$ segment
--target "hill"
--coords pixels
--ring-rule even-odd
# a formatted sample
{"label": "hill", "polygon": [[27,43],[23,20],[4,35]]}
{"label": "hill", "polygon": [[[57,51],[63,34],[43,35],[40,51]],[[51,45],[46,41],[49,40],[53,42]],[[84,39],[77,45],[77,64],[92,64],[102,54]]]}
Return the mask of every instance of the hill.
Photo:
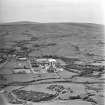
{"label": "hill", "polygon": [[49,55],[53,55],[67,57],[72,57],[79,58],[83,60],[89,60],[100,59],[104,57],[103,52],[104,54],[104,44],[105,46],[104,39],[104,26],[99,24],[85,23],[39,23],[29,22],[23,21],[25,22],[17,22],[4,24],[0,25],[0,48],[15,48],[19,43],[21,44],[20,47],[26,47],[32,49],[32,53],[31,51],[29,55],[32,56]]}

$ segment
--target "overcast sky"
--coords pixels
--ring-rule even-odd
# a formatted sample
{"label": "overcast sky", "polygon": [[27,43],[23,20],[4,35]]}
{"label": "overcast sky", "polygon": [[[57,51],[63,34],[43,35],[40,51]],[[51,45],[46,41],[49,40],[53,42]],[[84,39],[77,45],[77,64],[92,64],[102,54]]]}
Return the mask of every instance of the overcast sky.
{"label": "overcast sky", "polygon": [[101,2],[105,0],[0,0],[0,22],[5,22],[22,21],[27,21],[44,22],[82,22],[97,23],[102,24],[103,22],[103,17],[104,19],[103,13],[104,15],[103,8],[103,2]]}

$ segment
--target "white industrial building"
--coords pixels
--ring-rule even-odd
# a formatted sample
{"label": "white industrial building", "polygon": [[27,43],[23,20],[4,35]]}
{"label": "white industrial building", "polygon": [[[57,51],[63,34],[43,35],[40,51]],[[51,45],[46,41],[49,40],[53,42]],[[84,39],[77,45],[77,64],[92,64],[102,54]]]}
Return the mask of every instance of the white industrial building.
{"label": "white industrial building", "polygon": [[63,71],[63,68],[59,65],[58,67],[57,61],[55,59],[49,58],[40,58],[38,59],[34,59],[33,61],[26,59],[22,59],[19,61],[17,63],[16,67],[14,69],[14,73],[16,73],[20,72],[18,73],[22,72],[25,73],[23,72],[28,73],[40,73],[38,72],[43,73],[54,72]]}

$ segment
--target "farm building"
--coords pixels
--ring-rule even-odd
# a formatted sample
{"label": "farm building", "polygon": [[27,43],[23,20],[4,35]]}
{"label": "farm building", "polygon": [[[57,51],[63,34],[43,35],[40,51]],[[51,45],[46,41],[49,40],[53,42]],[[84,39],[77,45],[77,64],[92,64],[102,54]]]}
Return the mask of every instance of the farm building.
{"label": "farm building", "polygon": [[63,69],[59,66],[57,65],[57,61],[55,59],[49,58],[50,59],[40,58],[42,59],[38,59],[34,62],[31,63],[33,64],[31,64],[34,69],[34,71],[40,70],[40,72],[47,73],[45,72],[50,72],[63,71]]}
{"label": "farm building", "polygon": [[16,63],[14,68],[14,72],[16,73],[20,72],[18,73],[22,72],[29,73],[46,73],[51,72],[49,73],[54,72],[63,71],[63,68],[59,65],[55,59],[49,58],[50,59],[42,58],[30,60],[25,58],[23,58],[19,59]]}

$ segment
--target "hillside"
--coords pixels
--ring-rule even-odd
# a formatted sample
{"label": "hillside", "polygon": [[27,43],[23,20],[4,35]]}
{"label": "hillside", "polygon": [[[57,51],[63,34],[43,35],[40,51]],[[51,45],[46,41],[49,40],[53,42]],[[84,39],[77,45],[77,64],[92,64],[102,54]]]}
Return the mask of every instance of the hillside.
{"label": "hillside", "polygon": [[0,25],[0,48],[15,48],[20,42],[21,46],[20,44],[21,47],[26,47],[32,49],[32,53],[31,51],[29,55],[31,56],[50,55],[54,55],[66,57],[72,57],[79,58],[82,60],[89,61],[89,60],[91,61],[104,58],[103,57],[104,49],[105,42],[104,44],[104,27],[103,25],[87,23],[41,23],[23,22],[13,22],[15,23],[10,23],[2,25]]}
{"label": "hillside", "polygon": [[[0,103],[4,100],[7,104],[4,103],[3,105],[18,105],[16,104],[23,105],[104,105],[103,101],[105,97],[104,93],[105,79],[105,63],[104,48],[105,44],[104,39],[104,27],[103,25],[87,23],[46,23],[24,22],[15,22],[13,23],[7,23],[0,25]],[[48,58],[50,59],[48,63]],[[42,60],[44,62],[39,62]],[[47,59],[47,63],[45,62]]]}

